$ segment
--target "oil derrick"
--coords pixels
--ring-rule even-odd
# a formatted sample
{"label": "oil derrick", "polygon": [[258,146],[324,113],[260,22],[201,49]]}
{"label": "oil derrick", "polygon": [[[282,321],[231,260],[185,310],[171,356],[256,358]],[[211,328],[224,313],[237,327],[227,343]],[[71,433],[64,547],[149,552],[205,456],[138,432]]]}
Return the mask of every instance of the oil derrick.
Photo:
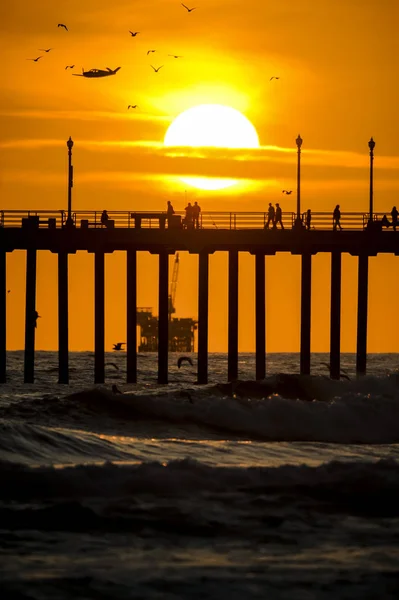
{"label": "oil derrick", "polygon": [[[169,331],[169,352],[194,352],[194,333],[197,328],[197,321],[190,318],[177,318],[173,316],[176,312],[175,303],[179,270],[179,254],[176,252],[173,268],[168,299]],[[140,327],[140,335],[139,352],[156,352],[158,349],[158,317],[153,315],[152,308],[145,307],[137,308],[137,323]]]}

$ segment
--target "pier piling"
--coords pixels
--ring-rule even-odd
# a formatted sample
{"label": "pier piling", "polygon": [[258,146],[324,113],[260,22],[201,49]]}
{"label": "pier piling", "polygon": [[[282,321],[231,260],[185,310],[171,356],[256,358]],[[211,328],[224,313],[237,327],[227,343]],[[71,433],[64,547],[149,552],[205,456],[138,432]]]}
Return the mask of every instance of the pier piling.
{"label": "pier piling", "polygon": [[105,302],[104,293],[105,289],[104,256],[104,251],[97,251],[94,253],[95,261],[95,375],[94,379],[95,383],[104,383],[105,379]]}
{"label": "pier piling", "polygon": [[198,384],[204,384],[208,383],[208,319],[209,297],[208,291],[209,287],[209,257],[208,252],[202,250],[199,254],[199,284],[198,327]]}
{"label": "pier piling", "polygon": [[6,251],[0,248],[0,383],[6,383],[6,299],[7,295],[6,284]]}
{"label": "pier piling", "polygon": [[301,274],[301,322],[300,345],[300,375],[310,375],[310,369],[311,337],[311,258],[312,256],[309,252],[301,256],[302,265]]}
{"label": "pier piling", "polygon": [[69,356],[68,339],[69,329],[68,292],[68,253],[64,252],[58,252],[58,319],[59,371],[59,384],[69,384]]}
{"label": "pier piling", "polygon": [[367,327],[368,305],[368,254],[360,254],[358,261],[358,303],[357,326],[357,345],[356,368],[357,375],[366,375],[367,351]]}
{"label": "pier piling", "polygon": [[127,383],[137,383],[137,253],[135,249],[129,249],[127,252],[127,341]]}
{"label": "pier piling", "polygon": [[341,322],[341,253],[336,251],[331,253],[331,296],[330,319],[330,377],[333,379],[340,379],[340,344]]}
{"label": "pier piling", "polygon": [[168,280],[169,266],[169,255],[167,250],[164,250],[159,253],[159,301],[158,312],[159,316],[158,331],[158,383],[163,384],[168,384],[168,338],[169,312]]}
{"label": "pier piling", "polygon": [[266,323],[265,286],[265,255],[262,253],[256,253],[255,258],[255,313],[256,361],[256,379],[261,380],[265,378],[266,374],[265,358],[266,346],[266,337],[265,333]]}
{"label": "pier piling", "polygon": [[229,250],[229,266],[228,295],[228,381],[234,381],[238,379],[238,250]]}
{"label": "pier piling", "polygon": [[35,342],[36,312],[36,280],[37,258],[37,253],[36,249],[28,248],[26,256],[26,303],[25,326],[25,341],[24,364],[24,383],[34,383],[34,364]]}

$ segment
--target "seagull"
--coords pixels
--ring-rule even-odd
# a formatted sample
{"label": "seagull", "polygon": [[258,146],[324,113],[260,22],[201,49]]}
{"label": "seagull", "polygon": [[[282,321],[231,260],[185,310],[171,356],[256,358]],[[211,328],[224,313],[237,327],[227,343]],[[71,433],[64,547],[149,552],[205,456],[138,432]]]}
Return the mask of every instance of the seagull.
{"label": "seagull", "polygon": [[148,57],[149,53],[154,53],[157,51],[155,50],[149,50],[147,51],[147,55]]}
{"label": "seagull", "polygon": [[128,105],[128,109],[133,108],[134,109],[138,107],[138,105]]}
{"label": "seagull", "polygon": [[155,72],[155,73],[159,73],[158,72],[163,66],[163,65],[157,68],[156,68],[151,65],[151,66]]}
{"label": "seagull", "polygon": [[288,195],[292,194],[292,190],[283,190],[282,193],[286,193],[284,194]]}
{"label": "seagull", "polygon": [[183,58],[183,56],[177,55],[173,55],[169,54],[167,55],[176,59],[179,58]]}
{"label": "seagull", "polygon": [[119,343],[121,342],[114,344],[113,345],[113,350],[118,351],[122,350],[122,346],[126,344],[124,343]]}
{"label": "seagull", "polygon": [[193,366],[193,362],[191,358],[191,357],[184,356],[179,358],[177,362],[177,367],[180,369],[183,362],[186,361],[192,366]]}
{"label": "seagull", "polygon": [[273,76],[268,80],[271,81],[274,79],[279,80],[280,78],[281,77]]}
{"label": "seagull", "polygon": [[75,65],[68,65],[65,67],[65,69],[66,71],[69,67],[69,69],[73,69]]}
{"label": "seagull", "polygon": [[186,4],[181,3],[181,4],[189,13],[196,9],[196,7],[190,8],[185,5]]}
{"label": "seagull", "polygon": [[60,23],[58,25],[58,29],[59,27],[63,27],[66,31],[68,31],[68,27],[64,24]]}
{"label": "seagull", "polygon": [[129,30],[129,34],[130,33],[132,37],[136,37],[137,35],[137,34],[141,33],[139,31],[133,32]]}
{"label": "seagull", "polygon": [[50,48],[48,49],[39,49],[39,51],[43,51],[47,53],[51,51],[51,50],[55,48]]}
{"label": "seagull", "polygon": [[25,60],[31,60],[36,62],[41,58],[44,56],[40,56],[36,58],[31,59],[33,58],[29,58]]}

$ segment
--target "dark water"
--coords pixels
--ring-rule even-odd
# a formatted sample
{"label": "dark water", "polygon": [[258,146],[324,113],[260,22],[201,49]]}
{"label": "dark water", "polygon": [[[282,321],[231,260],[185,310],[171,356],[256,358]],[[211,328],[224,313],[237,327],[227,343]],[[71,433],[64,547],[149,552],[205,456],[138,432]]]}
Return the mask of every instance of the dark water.
{"label": "dark water", "polygon": [[[57,386],[56,353],[38,353],[37,386],[22,385],[22,353],[9,353],[10,380],[0,391],[0,573],[3,598],[51,599],[116,598],[286,598],[397,598],[399,593],[399,400],[398,355],[374,355],[370,361],[371,375],[358,381],[354,376],[354,355],[343,356],[343,367],[351,380],[332,382],[325,377],[327,356],[313,356],[315,377],[298,377],[298,355],[270,355],[268,365],[271,375],[264,383],[253,382],[254,355],[240,355],[240,378],[246,382],[225,386],[226,355],[211,356],[211,383],[204,387],[195,385],[195,370],[187,365],[179,371],[171,357],[171,386],[156,386],[156,356],[148,355],[139,357],[140,385],[125,385],[125,355],[107,355],[107,385],[93,387],[93,356],[85,352],[71,356],[71,387]],[[109,389],[114,382],[125,393],[113,395]]]}

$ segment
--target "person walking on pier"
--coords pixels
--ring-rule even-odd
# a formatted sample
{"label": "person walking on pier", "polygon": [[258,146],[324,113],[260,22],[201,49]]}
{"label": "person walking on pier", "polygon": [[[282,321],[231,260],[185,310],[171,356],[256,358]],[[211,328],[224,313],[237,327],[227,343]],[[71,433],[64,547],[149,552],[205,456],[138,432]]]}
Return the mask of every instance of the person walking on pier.
{"label": "person walking on pier", "polygon": [[398,225],[398,216],[399,214],[397,208],[396,210],[396,206],[394,206],[391,212],[392,221],[392,225],[395,232]]}
{"label": "person walking on pier", "polygon": [[306,230],[310,230],[311,226],[311,211],[309,208],[304,215],[303,221],[305,226]]}
{"label": "person walking on pier", "polygon": [[190,202],[189,202],[185,209],[186,214],[185,219],[185,225],[186,229],[191,229],[193,224],[193,208]]}
{"label": "person walking on pier", "polygon": [[101,217],[101,226],[109,227],[108,226],[108,222],[109,218],[108,214],[106,210],[103,210]]}
{"label": "person walking on pier", "polygon": [[198,204],[196,200],[192,208],[193,220],[193,227],[197,229],[199,229],[199,218],[201,210],[200,206]]}
{"label": "person walking on pier", "polygon": [[341,231],[342,229],[342,227],[340,223],[341,214],[340,209],[340,205],[336,205],[336,206],[333,212],[333,229],[335,232],[338,226]]}
{"label": "person walking on pier", "polygon": [[276,203],[276,208],[275,215],[274,226],[273,228],[277,229],[277,224],[280,223],[282,231],[283,229],[284,231],[284,226],[282,222],[282,211],[280,206],[279,203]]}
{"label": "person walking on pier", "polygon": [[269,203],[268,214],[268,218],[267,222],[265,226],[266,229],[269,229],[270,222],[272,225],[274,225],[275,211],[274,207],[273,207],[272,203]]}

